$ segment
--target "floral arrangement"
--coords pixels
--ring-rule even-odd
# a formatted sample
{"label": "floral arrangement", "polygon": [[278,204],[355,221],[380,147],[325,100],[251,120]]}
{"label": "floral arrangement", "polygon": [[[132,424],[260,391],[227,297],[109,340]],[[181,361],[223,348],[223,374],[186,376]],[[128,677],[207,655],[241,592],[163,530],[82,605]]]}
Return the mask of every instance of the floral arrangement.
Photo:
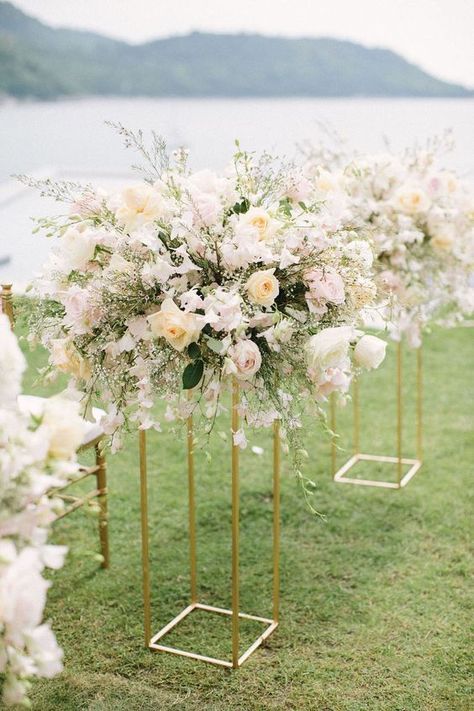
{"label": "floral arrangement", "polygon": [[28,705],[27,695],[31,676],[51,678],[62,670],[62,651],[58,646],[50,625],[42,622],[47,590],[50,584],[42,575],[44,568],[59,569],[62,565],[67,549],[63,546],[47,544],[49,526],[62,506],[61,500],[47,494],[54,488],[63,486],[79,470],[74,455],[84,435],[84,424],[77,411],[79,407],[73,402],[58,398],[46,401],[43,417],[36,420],[22,413],[17,406],[21,377],[25,367],[24,358],[10,329],[7,317],[0,314],[0,600],[0,672],[3,676],[2,700],[7,705]]}
{"label": "floral arrangement", "polygon": [[[138,150],[145,159],[144,180],[114,195],[49,180],[39,185],[42,192],[70,203],[69,214],[61,220],[44,220],[41,226],[58,238],[50,260],[34,287],[40,304],[31,322],[33,332],[50,351],[51,366],[72,375],[89,398],[97,396],[109,407],[104,427],[118,445],[120,426],[133,420],[142,428],[159,427],[152,408],[158,399],[166,401],[165,419],[185,418],[198,406],[211,424],[224,406],[221,396],[232,378],[238,379],[242,393],[240,413],[248,425],[265,427],[280,418],[289,439],[299,428],[302,402],[324,400],[331,391],[346,392],[354,364],[358,368],[356,343],[362,334],[353,329],[362,309],[372,304],[377,290],[371,275],[373,257],[370,246],[353,229],[344,229],[339,215],[313,200],[314,189],[301,170],[265,155],[257,156],[237,149],[230,166],[222,173],[189,170],[187,151],[179,150],[170,159],[162,142],[155,135],[151,149],[146,147],[141,136],[118,126],[127,146]],[[380,347],[368,358],[374,344],[366,341],[364,367],[379,361]],[[233,438],[245,447],[245,436],[241,430]]]}
{"label": "floral arrangement", "polygon": [[474,266],[474,186],[441,166],[442,155],[449,146],[450,136],[430,141],[426,147],[418,147],[398,153],[391,152],[369,155],[349,153],[340,147],[333,150],[310,149],[306,154],[305,171],[321,198],[337,204],[347,223],[367,234],[375,247],[377,279],[380,300],[386,304],[385,312],[392,334],[398,339],[403,333],[411,345],[419,346],[422,327],[433,322],[448,324],[458,321],[474,310],[474,291],[469,283]]}

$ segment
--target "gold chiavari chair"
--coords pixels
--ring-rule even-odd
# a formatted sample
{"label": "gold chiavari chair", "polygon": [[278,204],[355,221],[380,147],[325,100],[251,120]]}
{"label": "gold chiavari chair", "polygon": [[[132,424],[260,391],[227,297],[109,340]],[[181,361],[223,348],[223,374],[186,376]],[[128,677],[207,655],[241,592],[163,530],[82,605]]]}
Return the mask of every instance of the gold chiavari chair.
{"label": "gold chiavari chair", "polygon": [[[93,449],[95,453],[95,464],[91,466],[82,466],[79,475],[60,489],[56,489],[50,492],[54,496],[63,500],[65,504],[64,510],[58,514],[55,520],[61,519],[96,499],[99,507],[99,536],[102,559],[101,565],[104,569],[109,567],[108,509],[107,494],[107,468],[104,450],[104,443],[105,435],[99,423],[104,412],[97,408],[93,408],[92,413],[95,422],[86,421],[86,432],[78,453]],[[20,395],[18,401],[19,407],[24,412],[37,417],[41,415],[46,399],[41,397],[25,395]],[[13,305],[12,284],[4,284],[1,291],[1,309],[8,317],[13,330],[15,320]],[[70,487],[89,477],[96,477],[95,488],[82,496],[78,496],[68,493]]]}

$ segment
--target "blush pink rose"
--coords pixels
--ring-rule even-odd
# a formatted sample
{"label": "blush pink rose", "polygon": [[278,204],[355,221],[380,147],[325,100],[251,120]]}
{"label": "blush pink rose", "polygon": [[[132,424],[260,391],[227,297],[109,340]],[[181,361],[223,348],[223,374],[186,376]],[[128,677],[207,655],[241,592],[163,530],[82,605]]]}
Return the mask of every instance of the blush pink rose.
{"label": "blush pink rose", "polygon": [[260,368],[262,361],[261,355],[258,347],[253,341],[246,339],[242,339],[228,349],[228,355],[234,364],[236,371],[236,377],[244,380],[252,377],[257,373]]}
{"label": "blush pink rose", "polygon": [[329,303],[337,305],[344,303],[345,297],[345,291],[343,279],[338,273],[332,270],[325,270],[315,269],[306,273],[305,278],[309,288],[309,294],[306,295],[307,300],[320,304]]}

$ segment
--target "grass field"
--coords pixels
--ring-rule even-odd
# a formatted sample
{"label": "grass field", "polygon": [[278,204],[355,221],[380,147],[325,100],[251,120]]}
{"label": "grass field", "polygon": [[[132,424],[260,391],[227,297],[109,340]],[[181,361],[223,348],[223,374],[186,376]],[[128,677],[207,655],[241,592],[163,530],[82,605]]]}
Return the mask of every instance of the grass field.
{"label": "grass field", "polygon": [[[34,711],[129,711],[156,710],[260,711],[271,709],[334,711],[467,711],[474,708],[472,656],[472,491],[474,414],[474,332],[469,328],[431,334],[425,344],[425,466],[404,491],[338,485],[330,482],[328,442],[316,424],[307,422],[306,438],[309,457],[306,473],[318,483],[314,503],[324,518],[310,514],[287,459],[283,459],[281,621],[279,629],[242,669],[233,672],[166,655],[153,655],[143,647],[139,512],[138,452],[135,438],[130,436],[122,452],[109,457],[111,568],[105,572],[97,566],[96,518],[80,511],[55,526],[53,541],[71,547],[65,568],[55,574],[46,612],[65,651],[65,671],[56,680],[35,682],[32,697]],[[158,629],[188,603],[185,441],[167,432],[151,438],[150,469],[151,540],[153,571],[153,629]],[[230,606],[230,507],[229,446],[216,433],[210,442],[211,462],[197,452],[197,479],[199,584],[202,602]],[[263,457],[246,450],[242,455],[241,496],[241,604],[243,611],[263,615],[271,613],[271,452],[268,434],[257,433],[251,443],[265,446]],[[394,453],[394,362],[392,354],[383,367],[362,385],[364,446],[380,453]],[[170,641],[203,653],[230,655],[230,633],[226,620],[197,613]],[[407,456],[413,455],[413,358],[406,354]],[[44,361],[44,353],[28,354],[30,365],[25,391],[33,392],[34,369]],[[243,643],[259,630],[253,626],[243,629]],[[224,418],[215,429],[224,431],[228,425]],[[348,413],[342,414],[341,425],[346,429]]]}

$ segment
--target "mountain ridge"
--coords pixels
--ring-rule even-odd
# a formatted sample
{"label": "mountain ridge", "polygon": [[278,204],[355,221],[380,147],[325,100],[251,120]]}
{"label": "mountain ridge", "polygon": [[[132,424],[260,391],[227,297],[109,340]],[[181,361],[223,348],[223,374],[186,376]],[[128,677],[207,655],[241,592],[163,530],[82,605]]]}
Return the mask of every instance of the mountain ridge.
{"label": "mountain ridge", "polygon": [[0,2],[0,95],[17,98],[52,99],[63,96],[92,95],[212,97],[357,97],[363,96],[422,97],[474,97],[474,91],[433,77],[391,50],[380,48],[369,48],[351,41],[331,38],[264,36],[253,33],[223,34],[200,32],[152,40],[136,45],[84,30],[51,27],[21,11],[9,2]]}

